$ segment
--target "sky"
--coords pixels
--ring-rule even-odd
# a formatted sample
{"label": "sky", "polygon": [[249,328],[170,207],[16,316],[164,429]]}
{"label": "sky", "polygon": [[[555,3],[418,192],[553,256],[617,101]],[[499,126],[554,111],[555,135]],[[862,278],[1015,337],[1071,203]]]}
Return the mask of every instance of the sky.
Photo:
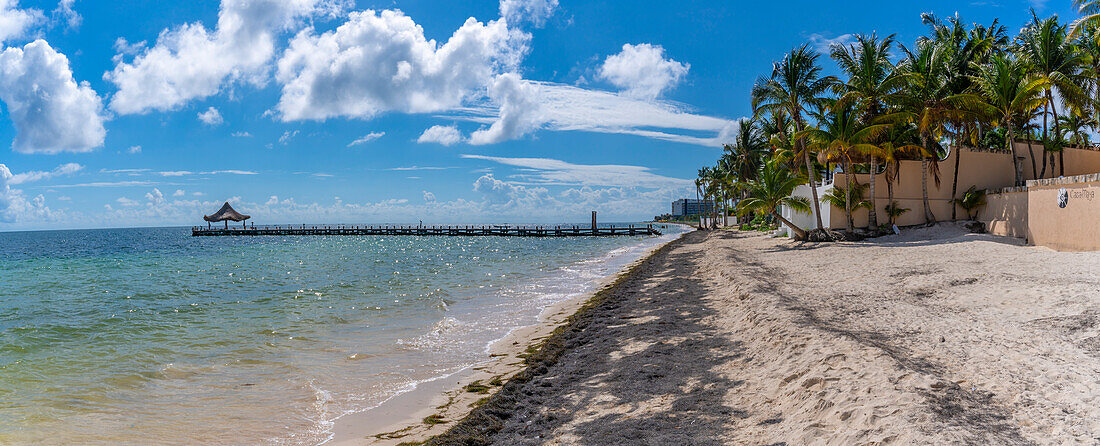
{"label": "sky", "polygon": [[[295,0],[151,1],[0,1],[0,230],[196,225],[227,201],[258,225],[298,223],[583,223],[593,209],[606,221],[641,221],[669,211],[673,199],[693,197],[697,168],[714,162],[734,134],[735,121],[751,114],[750,87],[785,52],[808,41],[819,51],[863,33],[892,34],[909,45],[926,31],[919,14],[926,12],[987,24],[997,17],[1013,35],[1036,13],[1076,19],[1070,0],[925,1],[911,2],[790,0],[786,2],[529,0],[407,1]],[[822,58],[826,72],[837,72],[830,60]]]}

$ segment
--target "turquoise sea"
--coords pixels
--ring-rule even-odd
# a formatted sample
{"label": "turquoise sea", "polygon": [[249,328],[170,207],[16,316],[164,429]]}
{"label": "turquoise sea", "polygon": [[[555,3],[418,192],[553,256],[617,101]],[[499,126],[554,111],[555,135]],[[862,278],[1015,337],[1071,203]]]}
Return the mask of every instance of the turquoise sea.
{"label": "turquoise sea", "polygon": [[344,414],[365,410],[424,381],[443,376],[488,359],[487,345],[516,328],[534,323],[545,306],[594,290],[595,280],[614,274],[655,245],[673,239],[681,229],[670,225],[661,237],[590,237],[557,239],[473,237],[190,237],[190,228],[160,228],[0,233],[0,444],[320,444],[330,438],[333,420]]}

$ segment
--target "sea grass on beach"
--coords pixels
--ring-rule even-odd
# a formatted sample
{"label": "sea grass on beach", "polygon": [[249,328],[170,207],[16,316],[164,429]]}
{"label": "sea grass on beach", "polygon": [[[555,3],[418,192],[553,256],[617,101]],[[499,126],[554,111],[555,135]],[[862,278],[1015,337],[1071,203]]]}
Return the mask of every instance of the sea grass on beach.
{"label": "sea grass on beach", "polygon": [[865,242],[825,244],[799,243],[736,231],[694,232],[662,248],[599,293],[527,358],[527,367],[445,433],[427,441],[433,445],[636,444],[661,445],[776,444],[1002,444],[1091,443],[1100,437],[1100,387],[1094,380],[1100,369],[1100,296],[1095,291],[1100,258],[1090,254],[1058,253],[1020,245],[1011,239],[968,233],[949,224]]}
{"label": "sea grass on beach", "polygon": [[676,246],[699,238],[698,233],[689,233],[682,238],[659,249],[624,273],[614,282],[596,293],[584,306],[542,343],[532,348],[525,358],[526,367],[506,382],[500,390],[478,406],[466,417],[446,432],[429,440],[426,445],[480,445],[491,444],[493,437],[504,427],[506,422],[526,410],[537,409],[530,397],[536,392],[533,388],[540,387],[539,379],[545,377],[550,367],[555,366],[566,351],[584,343],[587,337],[614,318],[612,313],[632,294],[632,285],[652,275],[654,270],[668,261],[669,252]]}

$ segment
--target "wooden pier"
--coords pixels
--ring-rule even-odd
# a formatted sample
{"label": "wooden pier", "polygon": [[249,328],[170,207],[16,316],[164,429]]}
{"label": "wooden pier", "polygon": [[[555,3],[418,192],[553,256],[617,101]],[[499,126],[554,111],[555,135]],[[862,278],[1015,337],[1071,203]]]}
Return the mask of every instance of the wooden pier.
{"label": "wooden pier", "polygon": [[521,237],[566,237],[662,235],[659,231],[651,225],[607,226],[593,228],[589,226],[396,226],[389,225],[377,226],[332,225],[284,225],[276,226],[229,228],[192,227],[192,236],[376,236],[498,236]]}

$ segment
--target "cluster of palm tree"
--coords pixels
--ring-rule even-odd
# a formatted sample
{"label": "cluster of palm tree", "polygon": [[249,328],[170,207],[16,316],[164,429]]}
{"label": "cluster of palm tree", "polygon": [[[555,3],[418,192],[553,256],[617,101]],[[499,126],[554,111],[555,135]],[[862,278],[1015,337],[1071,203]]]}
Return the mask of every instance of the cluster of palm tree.
{"label": "cluster of palm tree", "polygon": [[[813,210],[818,230],[824,230],[816,186],[833,175],[837,167],[844,175],[833,195],[824,199],[845,207],[848,231],[855,230],[851,212],[860,207],[869,208],[869,229],[881,227],[876,204],[876,175],[870,175],[867,186],[856,183],[854,173],[884,172],[887,190],[887,225],[903,211],[893,198],[901,160],[921,161],[922,210],[929,224],[937,219],[928,203],[928,182],[941,183],[939,163],[954,148],[968,146],[1013,153],[1016,184],[1023,185],[1025,173],[1013,141],[1024,139],[1032,153],[1030,171],[1033,178],[1064,174],[1063,149],[1068,146],[1089,144],[1089,130],[1095,130],[1100,112],[1100,0],[1074,0],[1084,16],[1076,22],[1064,25],[1057,16],[1041,18],[1032,11],[1032,20],[1013,38],[997,20],[988,25],[964,23],[958,16],[942,19],[926,13],[921,17],[929,32],[910,46],[897,42],[894,36],[858,35],[850,44],[835,44],[828,50],[842,77],[822,75],[821,55],[805,43],[775,62],[771,73],[758,79],[752,91],[753,116],[741,122],[737,139],[726,146],[716,166],[701,169],[696,183],[701,195],[718,203],[716,214],[760,215],[783,222],[802,238],[806,232],[783,219],[778,208],[783,205],[796,210]],[[795,187],[808,183],[812,198],[808,203],[788,198]],[[958,155],[951,184],[951,196],[958,198]],[[864,188],[869,188],[870,200],[863,199]],[[1034,156],[1035,147],[1042,148],[1041,156]],[[956,205],[950,218],[957,218]],[[1055,156],[1059,172],[1053,170]]]}

